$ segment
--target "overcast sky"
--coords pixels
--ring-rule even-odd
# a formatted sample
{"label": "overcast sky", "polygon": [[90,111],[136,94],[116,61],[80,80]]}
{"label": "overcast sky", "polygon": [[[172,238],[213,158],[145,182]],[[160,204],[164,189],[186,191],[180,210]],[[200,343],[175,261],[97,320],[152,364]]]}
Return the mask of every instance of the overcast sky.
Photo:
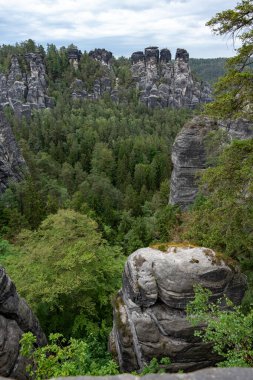
{"label": "overcast sky", "polygon": [[132,52],[143,49],[148,46],[157,46],[161,48],[167,47],[175,54],[176,48],[184,48],[188,50],[191,57],[225,57],[234,55],[233,44],[229,39],[213,35],[211,31],[205,24],[210,18],[220,11],[234,7],[239,2],[234,0],[87,0],[0,0],[0,33],[1,39],[0,44],[11,44],[32,38],[37,43],[41,44],[54,43],[58,47],[72,43],[76,45],[83,51],[88,51],[99,47],[108,49],[117,57],[122,55],[130,56]]}

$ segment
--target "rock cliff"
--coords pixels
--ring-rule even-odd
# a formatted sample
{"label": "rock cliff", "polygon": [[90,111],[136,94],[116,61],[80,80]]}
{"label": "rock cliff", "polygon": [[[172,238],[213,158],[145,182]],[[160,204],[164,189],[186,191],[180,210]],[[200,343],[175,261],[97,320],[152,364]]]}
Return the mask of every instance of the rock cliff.
{"label": "rock cliff", "polygon": [[37,53],[27,53],[25,56],[25,60],[26,70],[22,69],[20,64],[19,57],[15,56],[11,57],[11,63],[8,74],[0,73],[0,109],[8,105],[13,109],[17,116],[30,116],[31,109],[41,109],[53,106],[54,103],[52,98],[47,95],[46,70],[41,55]]}
{"label": "rock cliff", "polygon": [[140,51],[133,53],[131,57],[132,65],[132,74],[137,88],[140,92],[140,100],[149,107],[167,107],[182,108],[180,107],[194,108],[199,104],[211,101],[211,90],[209,84],[199,82],[193,78],[189,65],[189,53],[184,49],[177,49],[174,63],[171,59],[171,52],[167,49],[160,50],[156,47],[147,47],[144,53]]}
{"label": "rock cliff", "polygon": [[[137,88],[141,101],[149,107],[167,107],[182,108],[180,107],[194,108],[199,104],[211,101],[211,91],[210,87],[207,83],[199,82],[193,78],[189,65],[189,55],[187,51],[183,49],[177,49],[175,61],[171,61],[171,52],[167,49],[160,50],[156,47],[147,47],[144,53],[142,51],[134,52],[131,57],[131,70],[133,81],[133,85]],[[119,100],[118,81],[114,74],[112,66],[112,53],[104,49],[96,49],[88,54],[90,57],[100,62],[103,68],[107,69],[102,77],[95,80],[93,91],[88,93],[84,82],[78,79],[71,84],[72,95],[74,99],[97,99],[107,92],[115,102]]]}
{"label": "rock cliff", "polygon": [[21,154],[16,142],[10,126],[6,120],[2,112],[0,112],[0,194],[4,192],[8,185],[8,181],[19,181],[22,177],[22,171],[25,167],[25,162]]}
{"label": "rock cliff", "polygon": [[215,133],[219,139],[212,144],[212,155],[215,155],[215,151],[218,153],[222,147],[230,142],[234,139],[247,139],[253,137],[253,123],[243,119],[222,121],[213,120],[207,117],[196,117],[185,125],[176,138],[172,150],[172,156],[173,168],[170,187],[170,204],[179,204],[182,209],[186,209],[194,200],[198,192],[198,184],[197,177],[200,172],[211,165],[208,148],[209,142],[211,138],[210,134]]}
{"label": "rock cliff", "polygon": [[170,369],[173,373],[181,369],[188,371],[211,366],[218,362],[218,357],[212,352],[210,344],[204,343],[194,336],[194,329],[186,319],[186,304],[194,298],[193,284],[199,284],[211,290],[213,300],[220,298],[224,295],[228,296],[235,304],[239,304],[244,294],[246,283],[245,276],[240,273],[237,268],[233,268],[227,265],[222,259],[218,259],[214,251],[206,248],[186,246],[173,246],[167,245],[163,251],[155,248],[142,248],[130,255],[125,266],[123,277],[123,286],[116,298],[114,309],[114,325],[110,342],[111,351],[115,353],[118,359],[121,370],[128,372],[140,369],[154,357],[160,358],[169,357],[172,361]]}
{"label": "rock cliff", "polygon": [[14,284],[6,273],[4,269],[0,266],[0,376],[9,377],[20,380],[26,379],[26,372],[25,368],[27,363],[23,357],[19,353],[20,348],[19,343],[21,337],[24,332],[31,331],[37,338],[37,342],[38,346],[46,344],[46,338],[41,328],[37,319],[33,314],[31,310],[24,300],[18,294]]}

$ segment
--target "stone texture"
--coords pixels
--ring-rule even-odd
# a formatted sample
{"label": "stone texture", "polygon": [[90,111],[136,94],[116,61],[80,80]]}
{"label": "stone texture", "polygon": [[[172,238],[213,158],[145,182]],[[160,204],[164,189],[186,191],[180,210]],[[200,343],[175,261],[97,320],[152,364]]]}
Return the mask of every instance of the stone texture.
{"label": "stone texture", "polygon": [[19,350],[20,349],[19,342],[22,335],[25,332],[31,331],[36,336],[38,345],[40,346],[46,344],[46,337],[41,329],[38,321],[25,301],[17,293],[15,286],[2,267],[0,267],[0,375],[3,376],[22,380],[27,378],[25,368],[27,364],[26,360],[20,355]]}
{"label": "stone texture", "polygon": [[8,185],[8,181],[19,181],[22,177],[22,170],[25,166],[25,162],[21,154],[16,142],[10,126],[6,120],[2,112],[0,112],[0,194],[4,192]]}
{"label": "stone texture", "polygon": [[137,89],[140,93],[140,100],[149,107],[167,107],[182,108],[180,107],[195,108],[199,103],[211,102],[211,91],[210,86],[206,83],[196,81],[193,77],[189,65],[189,53],[184,49],[177,49],[174,63],[171,60],[171,52],[167,49],[163,49],[159,52],[158,47],[147,47],[144,53],[139,51],[133,53],[131,57],[132,67],[132,75]]}
{"label": "stone texture", "polygon": [[147,375],[142,377],[135,376],[128,374],[119,375],[115,376],[86,376],[70,377],[66,378],[62,377],[57,380],[119,380],[180,380],[253,380],[253,368],[209,368],[206,369],[187,374],[167,374],[159,375],[155,374],[151,375]]}
{"label": "stone texture", "polygon": [[26,116],[29,117],[32,109],[40,109],[52,107],[54,103],[53,99],[47,95],[47,89],[45,65],[44,64],[41,55],[37,53],[28,53],[24,56],[28,70],[26,72],[22,72],[17,55],[12,57],[9,72],[7,75],[0,73],[0,108],[10,105],[18,117]]}
{"label": "stone texture", "polygon": [[186,246],[173,246],[167,245],[164,252],[154,248],[142,248],[130,255],[125,266],[123,277],[123,286],[116,298],[114,308],[114,325],[110,341],[111,350],[118,359],[121,370],[127,372],[140,369],[154,357],[160,358],[168,357],[173,361],[169,368],[171,372],[176,372],[181,369],[188,371],[203,368],[214,365],[219,359],[211,350],[211,345],[203,342],[198,338],[194,336],[194,328],[187,322],[185,309],[188,302],[194,298],[193,285],[198,284],[211,290],[212,294],[211,300],[216,300],[226,295],[236,304],[240,303],[246,287],[246,277],[240,273],[238,269],[227,265],[223,260],[217,258],[215,252],[206,248]]}
{"label": "stone texture", "polygon": [[[223,141],[220,141],[220,149],[223,143],[228,143],[234,139],[247,139],[253,137],[253,123],[243,119],[222,121],[218,121],[205,117],[195,117],[183,127],[177,136],[172,149],[172,156],[173,168],[170,187],[170,204],[179,204],[182,209],[186,209],[194,200],[198,192],[198,183],[197,179],[200,172],[211,165],[208,159],[207,146],[208,135],[212,132],[219,131],[223,133]],[[212,149],[219,151],[219,147],[215,146]]]}

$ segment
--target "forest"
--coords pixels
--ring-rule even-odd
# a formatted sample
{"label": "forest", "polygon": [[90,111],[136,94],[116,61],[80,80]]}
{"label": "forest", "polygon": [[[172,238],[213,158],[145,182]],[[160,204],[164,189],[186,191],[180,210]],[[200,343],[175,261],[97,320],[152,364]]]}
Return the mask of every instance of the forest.
{"label": "forest", "polygon": [[[19,120],[8,107],[4,109],[5,115],[11,125],[26,162],[22,181],[10,183],[8,188],[0,197],[0,260],[15,283],[19,293],[25,298],[37,316],[49,340],[48,346],[33,351],[34,336],[27,334],[22,338],[22,351],[37,364],[30,369],[31,376],[42,379],[63,375],[102,375],[119,373],[118,365],[107,351],[107,343],[112,324],[112,303],[117,290],[121,287],[121,275],[127,256],[139,248],[170,241],[186,241],[216,250],[236,260],[247,275],[249,286],[242,307],[234,311],[234,320],[238,320],[243,328],[240,333],[234,325],[233,357],[227,355],[228,347],[223,346],[218,322],[207,332],[206,339],[217,343],[224,358],[223,365],[252,366],[253,318],[252,310],[253,290],[253,221],[252,182],[253,140],[235,141],[222,150],[214,165],[205,171],[200,180],[198,197],[187,212],[168,204],[171,170],[171,149],[176,136],[186,122],[198,113],[220,118],[246,117],[252,120],[252,77],[251,60],[253,41],[253,32],[246,27],[252,26],[253,8],[252,1],[247,0],[240,3],[235,9],[222,12],[209,21],[209,26],[218,34],[233,34],[241,39],[242,45],[236,56],[226,61],[221,58],[208,63],[204,60],[191,60],[190,64],[200,78],[214,83],[215,100],[202,109],[192,110],[187,109],[149,108],[139,102],[136,92],[131,85],[130,61],[124,57],[114,59],[112,65],[114,74],[119,78],[126,95],[124,102],[114,102],[106,94],[99,100],[73,100],[68,89],[75,78],[83,79],[89,89],[103,73],[104,68],[84,51],[77,72],[69,65],[67,56],[68,48],[58,48],[50,43],[45,50],[31,39],[19,44],[0,46],[0,72],[7,72],[12,54],[23,56],[27,52],[41,52],[46,66],[49,95],[55,97],[55,107],[33,112],[31,118]],[[200,289],[192,306],[202,317],[206,294]],[[220,313],[224,331],[231,323],[230,315]],[[160,371],[158,363],[154,361],[144,373]],[[243,341],[246,330],[247,342]],[[47,352],[55,353],[48,357]]]}

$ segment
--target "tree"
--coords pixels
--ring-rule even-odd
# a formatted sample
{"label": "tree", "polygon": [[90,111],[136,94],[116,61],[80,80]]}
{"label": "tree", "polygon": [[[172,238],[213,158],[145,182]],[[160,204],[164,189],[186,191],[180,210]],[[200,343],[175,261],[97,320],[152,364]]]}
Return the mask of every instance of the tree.
{"label": "tree", "polygon": [[97,350],[94,350],[94,342],[74,339],[70,338],[69,342],[60,334],[56,333],[49,336],[49,344],[43,347],[36,347],[36,338],[30,331],[22,336],[21,341],[21,355],[25,357],[29,360],[29,364],[27,367],[27,372],[29,373],[30,377],[36,380],[41,380],[60,376],[97,375],[103,376],[108,375],[114,375],[119,373],[118,366],[115,361],[113,361],[105,347],[100,351],[100,355],[96,352],[100,350],[100,342],[95,342],[97,345]]}
{"label": "tree", "polygon": [[215,87],[215,101],[207,106],[207,111],[212,115],[220,117],[237,117],[242,116],[253,119],[253,73],[252,69],[253,57],[253,4],[252,0],[242,0],[234,9],[230,9],[216,14],[207,24],[217,35],[230,35],[234,42],[239,39],[241,46],[237,50],[237,55],[227,61],[227,74],[219,80]]}
{"label": "tree", "polygon": [[211,247],[224,252],[228,255],[240,260],[245,269],[252,268],[253,234],[253,189],[252,185],[253,175],[252,171],[253,159],[253,140],[235,141],[228,147],[223,152],[216,167],[207,169],[204,173],[201,180],[201,185],[202,197],[198,199],[195,205],[191,211],[185,224],[186,230],[185,238],[192,240],[201,245]]}
{"label": "tree", "polygon": [[211,291],[197,286],[195,289],[195,299],[187,305],[187,311],[188,319],[195,325],[200,323],[206,325],[205,329],[195,331],[195,336],[201,337],[204,342],[208,342],[213,344],[213,351],[217,353],[220,357],[224,359],[218,366],[223,367],[253,367],[253,331],[252,327],[253,321],[253,309],[251,308],[250,312],[245,315],[242,311],[241,307],[235,306],[230,300],[226,299],[226,308],[220,307],[220,303],[212,303],[208,300],[211,295]]}
{"label": "tree", "polygon": [[87,216],[70,210],[59,210],[57,214],[48,216],[37,230],[33,232],[28,230],[23,231],[17,238],[16,246],[21,252],[6,258],[2,262],[15,283],[19,292],[31,305],[39,317],[45,330],[62,332],[67,335],[72,334],[79,337],[99,327],[103,322],[108,325],[111,321],[111,309],[110,300],[112,295],[120,285],[122,266],[122,259],[119,249],[115,247],[109,247],[97,231],[97,224]]}

